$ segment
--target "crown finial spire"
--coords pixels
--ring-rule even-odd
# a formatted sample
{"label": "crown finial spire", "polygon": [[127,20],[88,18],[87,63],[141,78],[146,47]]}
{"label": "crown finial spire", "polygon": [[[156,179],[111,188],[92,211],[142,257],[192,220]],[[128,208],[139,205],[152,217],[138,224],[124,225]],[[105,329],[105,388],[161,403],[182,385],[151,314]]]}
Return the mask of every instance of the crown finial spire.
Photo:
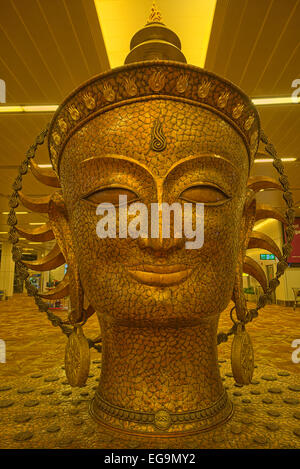
{"label": "crown finial spire", "polygon": [[151,7],[151,12],[148,19],[147,24],[155,22],[162,22],[162,17],[161,13],[158,8],[155,1],[153,1],[152,8]]}
{"label": "crown finial spire", "polygon": [[181,50],[181,43],[179,37],[162,22],[162,16],[155,2],[153,2],[150,15],[147,24],[140,30],[135,33],[130,42],[130,51],[125,60],[125,64],[141,61],[152,60],[171,60],[186,63],[186,59]]}

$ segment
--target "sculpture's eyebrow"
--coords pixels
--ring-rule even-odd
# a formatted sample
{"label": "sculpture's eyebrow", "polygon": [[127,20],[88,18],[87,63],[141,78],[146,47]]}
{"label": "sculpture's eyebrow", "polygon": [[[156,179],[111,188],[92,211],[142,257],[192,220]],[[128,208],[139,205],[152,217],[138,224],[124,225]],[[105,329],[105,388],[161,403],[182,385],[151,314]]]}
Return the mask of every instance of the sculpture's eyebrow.
{"label": "sculpture's eyebrow", "polygon": [[186,164],[191,161],[199,161],[205,157],[207,158],[219,160],[221,162],[225,162],[228,166],[229,164],[237,175],[239,172],[238,168],[227,158],[225,156],[212,153],[203,153],[201,154],[191,155],[180,160],[174,163],[167,171],[163,177],[159,177],[151,172],[147,166],[140,162],[130,157],[118,154],[107,154],[103,156],[90,157],[79,163],[82,168],[92,166],[98,161],[102,163],[107,163],[107,159],[118,161],[125,161],[145,172],[160,186],[163,184],[169,174],[175,169]]}
{"label": "sculpture's eyebrow", "polygon": [[147,166],[130,157],[122,155],[116,154],[106,154],[105,156],[91,157],[84,160],[80,162],[80,166],[83,167],[89,167],[89,166],[94,164],[95,161],[105,162],[109,159],[114,160],[119,160],[128,162],[133,165],[138,167],[143,170],[147,172],[149,176],[155,179],[155,177],[152,172],[151,172]]}
{"label": "sculpture's eyebrow", "polygon": [[189,156],[182,159],[176,162],[169,168],[164,177],[164,179],[176,168],[183,165],[188,162],[200,160],[205,157],[209,157],[209,158],[218,160],[230,165],[234,171],[238,174],[239,170],[235,164],[230,160],[223,155],[212,153],[206,152],[208,153],[203,153]]}

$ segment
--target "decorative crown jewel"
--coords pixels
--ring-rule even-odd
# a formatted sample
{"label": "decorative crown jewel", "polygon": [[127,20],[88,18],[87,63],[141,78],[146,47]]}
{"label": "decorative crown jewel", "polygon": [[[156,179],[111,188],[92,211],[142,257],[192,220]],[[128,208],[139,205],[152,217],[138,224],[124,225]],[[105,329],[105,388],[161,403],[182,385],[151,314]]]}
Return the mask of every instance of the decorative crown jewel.
{"label": "decorative crown jewel", "polygon": [[160,22],[160,24],[162,20],[162,16],[155,2],[154,1],[151,10],[151,12],[148,19],[147,24],[155,22]]}

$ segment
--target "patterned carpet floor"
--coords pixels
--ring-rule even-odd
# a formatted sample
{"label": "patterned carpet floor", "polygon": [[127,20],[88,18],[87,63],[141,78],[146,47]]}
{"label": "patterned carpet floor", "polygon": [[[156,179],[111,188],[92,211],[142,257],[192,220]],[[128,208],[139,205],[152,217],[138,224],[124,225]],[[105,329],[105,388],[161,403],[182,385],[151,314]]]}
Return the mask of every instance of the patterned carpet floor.
{"label": "patterned carpet floor", "polygon": [[[59,329],[52,326],[44,313],[39,312],[32,298],[21,294],[0,303],[0,339],[6,340],[6,363],[0,363],[0,448],[281,448],[300,448],[300,364],[292,363],[292,342],[300,337],[300,308],[295,309],[269,304],[248,327],[255,353],[256,367],[252,384],[242,387],[234,383],[230,367],[230,352],[231,340],[219,346],[219,360],[222,378],[235,410],[231,420],[217,429],[192,437],[157,440],[123,435],[108,429],[92,420],[88,412],[89,403],[97,386],[101,365],[101,354],[93,350],[91,354],[92,365],[89,379],[84,388],[74,389],[69,386],[64,375],[64,351],[66,339]],[[100,334],[96,317],[91,317],[85,327],[87,337],[95,338]],[[227,331],[231,326],[229,312],[232,304],[221,315],[219,331]]]}

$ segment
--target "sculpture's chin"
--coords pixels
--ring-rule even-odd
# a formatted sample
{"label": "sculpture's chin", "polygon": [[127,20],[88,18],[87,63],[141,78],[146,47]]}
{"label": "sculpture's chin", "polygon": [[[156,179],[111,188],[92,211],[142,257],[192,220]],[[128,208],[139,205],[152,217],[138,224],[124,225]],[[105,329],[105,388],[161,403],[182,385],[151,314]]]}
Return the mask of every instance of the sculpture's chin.
{"label": "sculpture's chin", "polygon": [[184,327],[198,325],[218,316],[226,307],[230,299],[231,291],[223,289],[223,296],[215,294],[214,290],[208,291],[204,284],[204,280],[194,279],[194,273],[186,270],[177,273],[161,274],[134,271],[132,275],[120,276],[116,282],[116,276],[107,275],[104,283],[98,281],[99,288],[94,288],[93,278],[84,288],[87,297],[99,316],[105,314],[118,324],[126,326],[151,327],[168,326]]}

